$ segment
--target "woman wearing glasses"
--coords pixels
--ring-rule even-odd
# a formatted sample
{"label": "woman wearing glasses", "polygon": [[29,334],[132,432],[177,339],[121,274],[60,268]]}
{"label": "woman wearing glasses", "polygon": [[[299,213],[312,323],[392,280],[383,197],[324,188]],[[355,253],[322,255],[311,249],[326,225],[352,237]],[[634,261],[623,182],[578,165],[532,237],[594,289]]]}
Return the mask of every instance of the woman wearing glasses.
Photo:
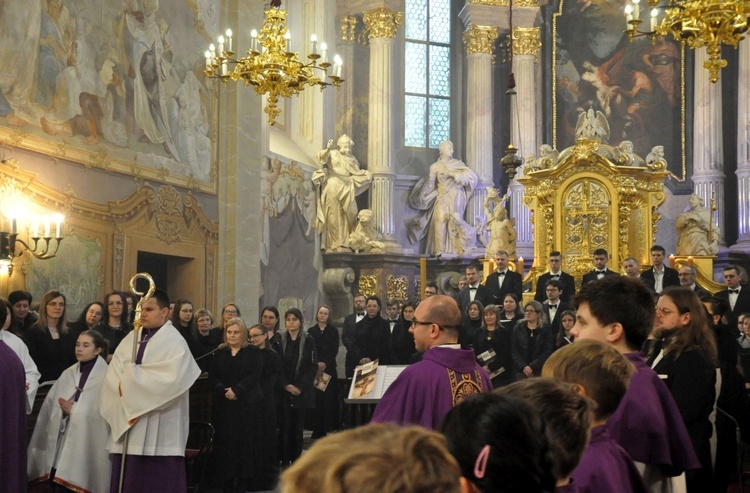
{"label": "woman wearing glasses", "polygon": [[493,389],[512,383],[515,379],[511,354],[511,339],[512,331],[503,327],[500,323],[501,310],[497,305],[491,304],[483,309],[483,323],[481,329],[475,334],[473,345],[478,363],[486,369],[492,381]]}
{"label": "woman wearing glasses", "polygon": [[542,304],[537,301],[529,301],[524,307],[524,319],[517,323],[513,330],[512,339],[512,357],[517,378],[522,379],[540,375],[542,367],[554,350],[555,338],[544,313]]}
{"label": "woman wearing glasses", "polygon": [[669,389],[683,418],[702,468],[686,472],[688,492],[710,491],[712,464],[710,441],[713,431],[709,417],[715,407],[717,368],[717,348],[714,336],[708,324],[705,310],[698,297],[691,289],[683,287],[670,287],[665,289],[657,304],[654,328],[654,334],[659,342],[653,347],[648,359],[649,364],[663,380]]}
{"label": "woman wearing glasses", "polygon": [[39,317],[37,321],[27,333],[25,341],[28,345],[30,356],[36,364],[41,375],[40,382],[56,380],[64,370],[76,362],[75,353],[76,339],[70,332],[66,323],[66,300],[63,294],[58,291],[50,291],[44,294],[40,302]]}
{"label": "woman wearing glasses", "polygon": [[274,491],[279,474],[279,441],[282,412],[281,402],[283,389],[281,382],[281,364],[280,355],[270,347],[268,330],[263,324],[252,326],[249,331],[250,343],[260,349],[263,362],[263,371],[261,377],[261,386],[263,390],[264,398],[262,405],[261,427],[259,441],[262,452],[250,491]]}
{"label": "woman wearing glasses", "polygon": [[263,358],[259,349],[249,344],[248,331],[242,319],[236,317],[229,320],[224,330],[224,342],[213,356],[209,365],[209,379],[212,391],[213,412],[213,423],[216,431],[214,440],[213,463],[217,482],[225,492],[246,492],[256,468],[247,466],[259,460],[261,453],[258,439],[260,435],[258,423],[262,418],[262,403],[264,399],[261,384],[263,365]]}

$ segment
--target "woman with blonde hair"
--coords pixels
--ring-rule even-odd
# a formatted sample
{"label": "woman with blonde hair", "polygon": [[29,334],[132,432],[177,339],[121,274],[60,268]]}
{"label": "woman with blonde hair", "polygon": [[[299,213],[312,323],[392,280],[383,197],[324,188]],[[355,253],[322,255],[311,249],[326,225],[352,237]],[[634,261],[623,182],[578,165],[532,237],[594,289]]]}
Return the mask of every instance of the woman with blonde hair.
{"label": "woman with blonde hair", "polygon": [[219,486],[226,492],[244,492],[257,469],[251,466],[260,460],[261,451],[258,449],[260,428],[257,424],[262,418],[262,404],[264,397],[260,383],[263,366],[263,359],[258,348],[249,344],[248,330],[243,320],[236,317],[227,321],[224,330],[224,342],[208,364],[213,406],[213,424],[215,428],[214,450],[212,456],[216,480]]}
{"label": "woman with blonde hair", "polygon": [[478,363],[486,369],[492,381],[493,388],[498,388],[511,383],[515,380],[511,350],[511,330],[504,328],[500,322],[501,310],[498,305],[491,304],[483,309],[483,323],[480,329],[475,335],[472,345],[473,345]]}
{"label": "woman with blonde hair", "polygon": [[65,369],[75,363],[75,348],[76,340],[70,332],[66,322],[66,298],[61,292],[53,290],[44,294],[40,302],[39,313],[39,318],[27,333],[25,340],[29,348],[30,355],[36,364],[41,375],[40,382],[56,380]]}

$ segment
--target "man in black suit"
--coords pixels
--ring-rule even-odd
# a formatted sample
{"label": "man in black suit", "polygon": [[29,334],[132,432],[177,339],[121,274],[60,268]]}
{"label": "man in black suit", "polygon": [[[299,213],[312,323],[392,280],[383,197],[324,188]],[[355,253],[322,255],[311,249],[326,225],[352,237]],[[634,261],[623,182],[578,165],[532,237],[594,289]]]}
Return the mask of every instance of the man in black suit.
{"label": "man in black suit", "polygon": [[571,310],[573,307],[562,301],[562,296],[564,293],[563,283],[559,280],[548,280],[545,291],[547,299],[543,303],[543,311],[546,315],[555,337],[559,334],[561,327],[561,323],[562,313],[567,310]]}
{"label": "man in black suit", "polygon": [[608,268],[608,253],[606,249],[599,248],[594,251],[593,258],[595,268],[591,271],[583,276],[581,285],[584,285],[588,283],[602,278],[608,275],[618,275],[618,273],[609,269]]}
{"label": "man in black suit", "polygon": [[679,286],[680,282],[677,271],[665,265],[664,262],[666,255],[665,249],[659,245],[654,245],[651,249],[652,268],[643,272],[640,277],[643,282],[653,291],[658,294],[662,292],[664,288],[671,286]]}
{"label": "man in black suit", "polygon": [[485,285],[488,289],[491,296],[490,303],[502,306],[506,294],[513,293],[518,297],[519,303],[522,298],[522,286],[523,282],[522,277],[519,273],[508,270],[509,257],[507,251],[501,250],[495,254],[495,260],[497,267],[497,271],[488,276]]}
{"label": "man in black suit", "polygon": [[484,307],[491,303],[492,297],[488,288],[479,283],[479,278],[478,269],[476,265],[472,264],[466,267],[466,276],[467,286],[458,293],[457,301],[463,315],[465,316],[468,306],[471,301],[480,301]]}
{"label": "man in black suit", "polygon": [[727,312],[726,316],[730,329],[734,331],[738,330],[737,326],[737,322],[739,315],[746,312],[750,312],[750,287],[741,284],[741,272],[739,267],[735,265],[728,265],[723,270],[724,279],[728,287],[728,289],[716,293],[716,298],[722,299],[727,301],[730,308]]}
{"label": "man in black suit", "polygon": [[359,294],[354,297],[354,313],[346,316],[344,320],[342,336],[341,340],[347,350],[346,357],[346,377],[350,379],[353,375],[353,368],[357,365],[349,355],[352,355],[351,350],[354,344],[356,323],[364,318],[365,312],[366,296]]}
{"label": "man in black suit", "polygon": [[549,272],[543,274],[538,278],[535,297],[535,300],[543,303],[547,300],[546,289],[548,281],[553,280],[559,280],[562,284],[562,290],[561,301],[570,306],[572,297],[575,293],[575,281],[573,276],[561,270],[562,257],[560,251],[554,251],[549,254],[548,263],[550,268]]}
{"label": "man in black suit", "polygon": [[710,292],[700,287],[695,281],[696,275],[696,271],[694,267],[689,265],[683,265],[678,271],[678,275],[681,286],[691,288],[700,299],[710,296]]}

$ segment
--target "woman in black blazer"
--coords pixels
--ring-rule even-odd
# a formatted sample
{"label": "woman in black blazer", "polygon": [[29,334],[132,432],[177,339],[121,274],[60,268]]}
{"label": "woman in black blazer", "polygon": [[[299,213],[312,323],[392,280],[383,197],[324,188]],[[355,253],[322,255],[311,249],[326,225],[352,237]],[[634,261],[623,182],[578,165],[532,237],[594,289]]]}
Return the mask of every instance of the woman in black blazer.
{"label": "woman in black blazer", "polygon": [[316,315],[316,324],[308,329],[308,333],[315,342],[318,358],[318,376],[327,375],[330,379],[324,392],[317,388],[313,391],[315,395],[315,408],[313,412],[313,439],[324,437],[328,432],[338,430],[338,399],[339,393],[336,360],[339,349],[339,333],[337,328],[329,325],[330,313],[330,307],[323,305],[318,308]]}

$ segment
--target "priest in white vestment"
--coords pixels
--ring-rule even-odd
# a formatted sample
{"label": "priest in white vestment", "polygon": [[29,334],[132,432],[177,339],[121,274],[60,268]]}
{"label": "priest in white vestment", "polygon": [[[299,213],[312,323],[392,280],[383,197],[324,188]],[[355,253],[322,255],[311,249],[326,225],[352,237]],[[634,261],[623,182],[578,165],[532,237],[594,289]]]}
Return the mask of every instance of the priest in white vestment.
{"label": "priest in white vestment", "polygon": [[[184,456],[189,429],[189,390],[200,374],[200,369],[193,358],[185,340],[168,320],[169,298],[165,292],[156,289],[153,296],[143,303],[141,315],[142,330],[130,332],[118,347],[110,364],[101,393],[101,413],[112,429],[108,449],[113,459],[111,491],[117,491],[125,436],[129,433],[123,488],[124,492],[153,493],[187,491]],[[139,337],[136,360],[132,359],[133,337]]]}

